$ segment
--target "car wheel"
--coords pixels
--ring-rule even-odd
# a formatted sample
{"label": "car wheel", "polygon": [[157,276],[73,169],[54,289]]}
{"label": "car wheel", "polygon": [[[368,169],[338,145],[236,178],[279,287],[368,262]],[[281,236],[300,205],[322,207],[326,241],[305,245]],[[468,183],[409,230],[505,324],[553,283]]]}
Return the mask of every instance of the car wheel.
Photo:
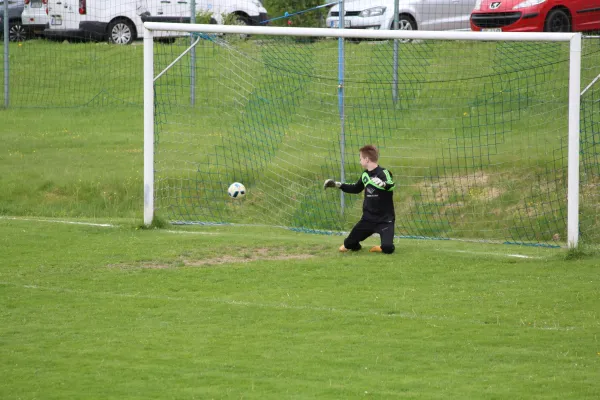
{"label": "car wheel", "polygon": [[548,15],[546,19],[544,27],[544,31],[549,32],[571,32],[571,21],[569,15],[564,10],[560,9],[553,9]]}
{"label": "car wheel", "polygon": [[[417,30],[417,26],[416,22],[412,16],[407,14],[401,14],[398,19],[398,30]],[[412,41],[409,39],[403,39],[399,41],[402,43],[407,43]],[[390,29],[394,31],[394,22],[392,22]]]}
{"label": "car wheel", "polygon": [[120,19],[121,20],[116,20],[110,23],[108,29],[108,39],[110,43],[122,45],[126,45],[131,44],[135,37],[135,31],[132,23],[128,20]]}
{"label": "car wheel", "polygon": [[22,24],[18,23],[14,23],[9,26],[9,40],[13,42],[21,42],[27,39],[27,33],[25,29]]}

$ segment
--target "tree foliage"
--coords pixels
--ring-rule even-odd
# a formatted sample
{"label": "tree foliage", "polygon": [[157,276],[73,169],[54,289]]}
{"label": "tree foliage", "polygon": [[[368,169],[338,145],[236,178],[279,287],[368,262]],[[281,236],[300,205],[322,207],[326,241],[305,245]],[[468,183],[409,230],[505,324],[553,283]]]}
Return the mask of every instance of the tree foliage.
{"label": "tree foliage", "polygon": [[268,12],[270,18],[274,18],[284,16],[287,11],[290,14],[307,10],[307,12],[292,16],[288,18],[284,18],[271,22],[271,25],[280,26],[309,27],[325,27],[325,19],[329,8],[312,9],[315,7],[330,2],[325,0],[263,0],[262,2]]}

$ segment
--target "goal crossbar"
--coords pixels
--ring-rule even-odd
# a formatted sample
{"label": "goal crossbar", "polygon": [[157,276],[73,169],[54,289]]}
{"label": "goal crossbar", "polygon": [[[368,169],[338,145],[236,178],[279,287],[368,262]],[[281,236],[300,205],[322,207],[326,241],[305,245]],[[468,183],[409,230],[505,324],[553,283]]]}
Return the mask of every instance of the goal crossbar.
{"label": "goal crossbar", "polygon": [[458,40],[488,41],[527,41],[568,42],[581,35],[580,33],[540,33],[490,32],[446,31],[392,30],[368,30],[346,29],[311,28],[278,27],[256,26],[222,25],[214,24],[197,24],[146,22],[144,24],[145,29],[152,31],[165,31],[205,33],[247,34],[252,35],[287,36],[345,38],[384,39]]}

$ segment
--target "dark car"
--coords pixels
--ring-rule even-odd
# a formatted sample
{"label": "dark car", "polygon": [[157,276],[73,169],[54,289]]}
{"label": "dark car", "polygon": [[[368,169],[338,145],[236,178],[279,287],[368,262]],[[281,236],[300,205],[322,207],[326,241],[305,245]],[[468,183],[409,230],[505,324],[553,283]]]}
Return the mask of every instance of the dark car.
{"label": "dark car", "polygon": [[[26,39],[27,34],[22,24],[21,15],[24,9],[24,0],[8,0],[8,11],[9,33],[9,37],[10,41],[22,41]],[[4,0],[0,0],[0,37],[3,37],[4,28]]]}

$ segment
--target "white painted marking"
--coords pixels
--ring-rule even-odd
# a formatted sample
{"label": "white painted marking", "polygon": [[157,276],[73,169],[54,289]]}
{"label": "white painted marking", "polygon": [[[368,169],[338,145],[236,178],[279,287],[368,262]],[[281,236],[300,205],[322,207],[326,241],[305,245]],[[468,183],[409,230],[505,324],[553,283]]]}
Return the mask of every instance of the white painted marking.
{"label": "white painted marking", "polygon": [[70,224],[77,225],[91,226],[102,227],[117,227],[117,225],[101,223],[93,223],[74,221],[47,219],[25,218],[19,217],[12,217],[0,216],[0,219],[23,221],[43,222],[56,223]]}
{"label": "white painted marking", "polygon": [[478,255],[487,255],[503,257],[508,257],[528,259],[542,259],[546,257],[530,256],[519,254],[509,254],[503,253],[485,252],[481,252],[461,250],[449,250],[439,249],[437,250],[455,252],[460,253]]}
{"label": "white painted marking", "polygon": [[222,234],[217,232],[213,232],[193,231],[179,231],[171,230],[167,230],[163,232],[178,234],[190,234],[209,235],[217,235]]}

